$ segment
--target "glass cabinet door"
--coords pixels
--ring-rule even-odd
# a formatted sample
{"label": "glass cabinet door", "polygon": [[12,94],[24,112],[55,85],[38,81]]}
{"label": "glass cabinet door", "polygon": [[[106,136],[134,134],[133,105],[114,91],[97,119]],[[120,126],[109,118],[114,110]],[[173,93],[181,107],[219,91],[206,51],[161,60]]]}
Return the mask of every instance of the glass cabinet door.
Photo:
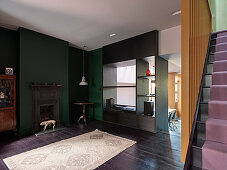
{"label": "glass cabinet door", "polygon": [[2,108],[13,107],[14,105],[14,95],[13,97],[14,93],[14,80],[4,79],[0,79],[0,108]]}

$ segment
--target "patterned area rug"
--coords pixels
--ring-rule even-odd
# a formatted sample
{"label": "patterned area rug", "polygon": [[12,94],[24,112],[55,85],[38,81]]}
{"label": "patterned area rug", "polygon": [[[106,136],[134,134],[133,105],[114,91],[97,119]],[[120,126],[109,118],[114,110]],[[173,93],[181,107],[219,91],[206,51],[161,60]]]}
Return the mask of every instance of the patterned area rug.
{"label": "patterned area rug", "polygon": [[77,170],[87,170],[94,169],[101,165],[118,154],[137,142],[120,137],[116,136],[97,130],[91,132],[64,140],[54,143],[16,155],[7,158],[3,160],[9,169],[16,170]]}

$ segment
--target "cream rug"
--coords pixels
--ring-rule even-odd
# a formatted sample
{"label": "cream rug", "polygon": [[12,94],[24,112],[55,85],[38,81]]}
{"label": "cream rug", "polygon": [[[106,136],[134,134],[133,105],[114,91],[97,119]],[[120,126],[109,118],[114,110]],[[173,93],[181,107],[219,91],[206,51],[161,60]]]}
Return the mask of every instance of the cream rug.
{"label": "cream rug", "polygon": [[118,154],[137,142],[120,137],[116,136],[97,130],[91,132],[54,143],[35,149],[16,155],[9,157],[3,160],[9,169],[16,170],[89,170],[94,169],[101,165]]}

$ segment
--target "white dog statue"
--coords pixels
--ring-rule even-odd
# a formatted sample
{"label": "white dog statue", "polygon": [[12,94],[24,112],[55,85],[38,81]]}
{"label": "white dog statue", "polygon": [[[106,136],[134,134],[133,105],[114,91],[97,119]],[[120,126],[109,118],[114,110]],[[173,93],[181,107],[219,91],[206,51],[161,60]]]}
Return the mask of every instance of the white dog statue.
{"label": "white dog statue", "polygon": [[48,125],[49,126],[53,125],[53,130],[55,127],[55,125],[56,121],[54,120],[50,120],[46,121],[42,121],[40,124],[40,126],[44,126],[43,131],[45,131]]}

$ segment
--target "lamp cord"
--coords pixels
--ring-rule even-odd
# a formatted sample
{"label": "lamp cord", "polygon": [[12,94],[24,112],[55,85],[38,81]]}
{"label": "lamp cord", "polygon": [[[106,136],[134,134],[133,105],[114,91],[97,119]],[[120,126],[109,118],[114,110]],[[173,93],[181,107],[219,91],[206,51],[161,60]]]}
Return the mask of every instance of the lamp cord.
{"label": "lamp cord", "polygon": [[84,49],[83,51],[83,78],[84,76]]}
{"label": "lamp cord", "polygon": [[83,78],[84,76],[84,53],[86,46],[83,46]]}

